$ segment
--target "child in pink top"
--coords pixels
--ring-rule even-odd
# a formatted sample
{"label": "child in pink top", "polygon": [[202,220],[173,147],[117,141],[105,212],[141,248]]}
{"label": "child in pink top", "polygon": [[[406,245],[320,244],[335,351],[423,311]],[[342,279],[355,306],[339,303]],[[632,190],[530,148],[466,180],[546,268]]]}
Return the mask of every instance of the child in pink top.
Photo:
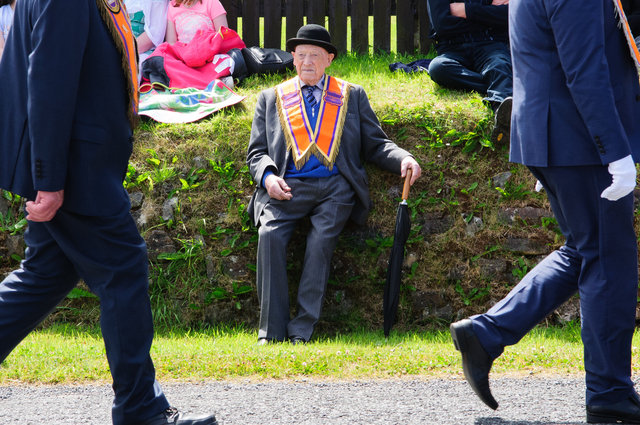
{"label": "child in pink top", "polygon": [[168,43],[173,44],[178,41],[188,44],[199,30],[209,30],[218,31],[222,26],[228,27],[226,16],[226,12],[219,0],[172,0],[168,9],[166,39]]}

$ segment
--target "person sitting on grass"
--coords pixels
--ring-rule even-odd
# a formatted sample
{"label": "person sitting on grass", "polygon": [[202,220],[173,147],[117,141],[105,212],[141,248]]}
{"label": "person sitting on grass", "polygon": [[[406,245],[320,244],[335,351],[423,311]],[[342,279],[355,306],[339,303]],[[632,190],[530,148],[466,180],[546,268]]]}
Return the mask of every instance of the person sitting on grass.
{"label": "person sitting on grass", "polygon": [[450,0],[428,0],[427,4],[431,26],[430,36],[433,40],[438,54],[429,65],[428,72],[433,81],[446,88],[464,90],[471,90],[486,94],[484,101],[494,112],[494,127],[491,138],[493,142],[509,146],[512,96],[512,71],[508,29],[508,0],[472,0],[451,2]]}
{"label": "person sitting on grass", "polygon": [[[411,184],[420,176],[421,168],[413,157],[390,140],[383,131],[362,87],[328,75],[325,71],[338,53],[327,30],[322,26],[311,24],[299,28],[297,37],[287,40],[287,50],[292,51],[297,76],[273,88],[262,91],[258,97],[247,154],[247,163],[257,187],[247,209],[258,229],[257,268],[257,288],[260,305],[259,344],[289,340],[295,344],[309,341],[320,315],[329,274],[331,260],[338,237],[349,218],[360,224],[365,223],[371,204],[363,161],[369,161],[388,171],[405,176],[408,170],[412,171]],[[297,315],[291,320],[287,274],[287,245],[296,226],[305,217],[310,217],[311,223],[297,299]]]}

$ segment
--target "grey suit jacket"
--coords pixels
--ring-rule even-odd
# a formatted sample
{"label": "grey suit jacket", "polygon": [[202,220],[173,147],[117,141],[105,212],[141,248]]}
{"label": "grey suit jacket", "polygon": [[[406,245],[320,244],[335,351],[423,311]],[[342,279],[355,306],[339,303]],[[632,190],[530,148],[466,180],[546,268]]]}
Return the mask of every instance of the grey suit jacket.
{"label": "grey suit jacket", "polygon": [[[370,105],[367,95],[361,86],[351,84],[348,106],[339,152],[335,162],[339,171],[352,186],[356,195],[356,202],[350,218],[358,224],[365,222],[372,204],[368,189],[368,180],[362,161],[371,162],[388,171],[399,174],[401,161],[410,154],[405,150],[400,148],[387,137]],[[257,102],[248,150],[247,161],[251,174],[256,184],[256,190],[248,206],[248,211],[257,226],[264,207],[270,200],[268,193],[261,185],[264,174],[267,170],[271,170],[280,177],[284,177],[290,152],[287,148],[277,111],[275,89],[267,89],[260,93]]]}

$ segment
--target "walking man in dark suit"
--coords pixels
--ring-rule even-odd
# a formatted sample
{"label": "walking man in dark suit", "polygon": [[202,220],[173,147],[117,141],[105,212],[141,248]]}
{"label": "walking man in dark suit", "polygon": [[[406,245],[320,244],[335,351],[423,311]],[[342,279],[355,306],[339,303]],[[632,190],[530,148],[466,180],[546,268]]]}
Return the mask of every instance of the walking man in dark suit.
{"label": "walking man in dark suit", "polygon": [[[287,40],[287,49],[293,52],[297,77],[262,92],[258,97],[247,158],[247,162],[257,187],[249,206],[249,211],[258,227],[259,238],[257,257],[257,287],[260,304],[259,344],[289,339],[294,343],[308,342],[319,318],[329,273],[331,258],[339,235],[349,218],[360,224],[364,223],[371,206],[363,160],[370,161],[389,171],[405,176],[408,169],[412,170],[411,184],[420,176],[421,168],[412,156],[389,140],[381,128],[362,87],[328,75],[324,72],[338,53],[327,30],[322,26],[311,24],[298,29],[297,37]],[[286,247],[297,224],[305,216],[310,216],[311,223],[297,299],[297,315],[290,319],[286,261]]]}
{"label": "walking man in dark suit", "polygon": [[517,343],[529,330],[576,293],[580,296],[586,382],[586,413],[588,423],[640,423],[640,400],[631,381],[631,344],[635,323],[638,283],[637,240],[634,231],[633,190],[636,184],[635,162],[640,156],[640,91],[637,73],[622,31],[618,27],[612,1],[585,2],[578,0],[511,0],[509,22],[514,74],[513,118],[511,130],[511,160],[526,165],[544,187],[558,223],[566,239],[564,246],[547,256],[502,300],[485,313],[451,324],[451,332],[457,349],[461,351],[465,376],[478,396],[493,409],[498,406],[489,389],[488,375],[493,361],[502,353],[505,346]]}
{"label": "walking man in dark suit", "polygon": [[25,197],[28,227],[25,233],[26,257],[21,266],[0,283],[0,362],[6,358],[17,344],[47,316],[82,278],[101,301],[101,326],[115,394],[112,415],[114,425],[216,425],[215,416],[186,417],[170,407],[155,378],[154,368],[149,352],[154,334],[148,293],[147,258],[146,247],[129,213],[130,206],[128,196],[122,185],[132,147],[132,130],[136,120],[138,95],[135,44],[126,12],[120,0],[79,0],[71,3],[57,0],[19,0],[16,7],[14,21],[0,65],[0,187]]}

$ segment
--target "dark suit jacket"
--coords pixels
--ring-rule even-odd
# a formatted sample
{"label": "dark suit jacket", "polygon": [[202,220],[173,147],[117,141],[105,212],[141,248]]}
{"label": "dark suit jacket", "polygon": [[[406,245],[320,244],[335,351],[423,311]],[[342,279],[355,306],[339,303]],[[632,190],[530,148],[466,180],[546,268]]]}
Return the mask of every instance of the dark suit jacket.
{"label": "dark suit jacket", "polygon": [[[363,164],[363,160],[371,162],[388,171],[399,174],[401,161],[410,154],[393,143],[383,131],[362,87],[357,85],[352,85],[349,96],[347,113],[339,153],[335,162],[339,171],[353,187],[357,198],[351,216],[356,223],[363,224],[366,220],[371,204],[368,188],[368,180]],[[270,197],[261,184],[264,173],[269,169],[283,178],[290,152],[287,148],[277,111],[275,89],[267,89],[260,93],[257,102],[248,150],[247,161],[251,173],[257,187],[248,209],[256,225],[264,207],[269,201]]]}
{"label": "dark suit jacket", "polygon": [[72,3],[56,0],[21,0],[17,3],[13,24],[0,65],[0,187],[34,200],[36,192],[65,190],[63,209],[86,215],[110,215],[128,207],[128,197],[122,185],[132,147],[132,132],[127,119],[127,95],[123,71],[120,67],[121,58],[99,14],[95,0],[79,0]]}
{"label": "dark suit jacket", "polygon": [[637,73],[622,32],[618,27],[612,2],[604,1],[590,2],[588,6],[581,0],[511,0],[510,5],[510,33],[514,79],[514,87],[511,138],[511,160],[531,166],[566,166],[606,164],[632,154],[637,163],[640,158],[640,90]]}

